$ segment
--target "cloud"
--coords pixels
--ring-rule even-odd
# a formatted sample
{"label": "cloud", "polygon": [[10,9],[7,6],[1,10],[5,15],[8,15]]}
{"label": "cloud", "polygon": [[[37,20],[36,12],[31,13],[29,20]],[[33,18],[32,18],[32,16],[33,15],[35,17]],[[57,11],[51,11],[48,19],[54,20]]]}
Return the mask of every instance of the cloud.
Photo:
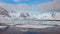
{"label": "cloud", "polygon": [[0,3],[0,7],[7,9],[9,11],[18,11],[23,12],[21,11],[26,11],[30,10],[30,7],[29,6],[25,4],[21,4],[15,5],[12,4]]}
{"label": "cloud", "polygon": [[25,2],[30,0],[12,0],[15,2],[21,2],[25,1]]}
{"label": "cloud", "polygon": [[15,2],[20,2],[22,0],[12,0]]}
{"label": "cloud", "polygon": [[53,0],[55,1],[45,3],[43,4],[39,4],[34,6],[34,8],[44,11],[60,11],[60,4],[59,0]]}
{"label": "cloud", "polygon": [[[60,0],[55,0],[51,2],[42,3],[44,4],[39,4],[31,6],[29,6],[26,4],[18,4],[14,5],[12,4],[0,3],[0,7],[7,8],[5,9],[16,11],[29,11],[33,9],[45,12],[48,11],[60,11],[60,1],[59,3]],[[21,1],[19,0],[14,0],[17,1]]]}
{"label": "cloud", "polygon": [[[17,5],[13,5],[13,4],[5,4],[5,3],[0,3],[0,6],[4,8],[5,7],[6,9],[12,10],[13,9],[14,11],[17,11],[18,10],[18,11],[32,10],[32,9],[36,9],[41,11],[51,11],[52,10],[52,11],[55,11],[56,10],[59,11],[60,8],[60,2],[59,2],[60,0],[55,0],[51,2],[47,2],[42,4],[37,4],[37,5],[29,6],[27,4],[17,4]],[[16,0],[15,0],[16,1]],[[17,1],[18,1],[18,0]]]}

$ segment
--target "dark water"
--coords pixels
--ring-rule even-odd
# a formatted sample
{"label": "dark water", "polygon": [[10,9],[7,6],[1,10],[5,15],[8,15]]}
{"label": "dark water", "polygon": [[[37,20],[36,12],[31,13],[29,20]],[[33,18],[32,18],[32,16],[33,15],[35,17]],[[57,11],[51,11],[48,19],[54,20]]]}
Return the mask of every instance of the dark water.
{"label": "dark water", "polygon": [[0,31],[0,34],[60,34],[60,26],[56,26],[56,27],[45,29],[41,30],[41,29],[36,30],[38,29],[29,29],[31,30],[24,32],[19,30],[23,29],[25,28],[19,28],[11,27],[7,29],[4,31]]}

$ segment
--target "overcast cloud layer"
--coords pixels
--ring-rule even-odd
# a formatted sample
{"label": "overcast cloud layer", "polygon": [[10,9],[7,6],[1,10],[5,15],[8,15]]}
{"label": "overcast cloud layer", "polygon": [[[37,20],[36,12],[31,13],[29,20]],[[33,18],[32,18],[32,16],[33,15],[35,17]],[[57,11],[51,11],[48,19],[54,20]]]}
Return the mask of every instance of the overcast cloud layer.
{"label": "overcast cloud layer", "polygon": [[[60,0],[55,0],[51,2],[42,3],[44,4],[39,4],[31,6],[29,6],[26,4],[17,4],[19,5],[8,4],[0,2],[0,7],[2,7],[11,11],[11,10],[16,11],[28,11],[33,9],[41,11],[60,11],[60,1],[59,3]],[[17,0],[15,0],[15,1],[16,1]]]}

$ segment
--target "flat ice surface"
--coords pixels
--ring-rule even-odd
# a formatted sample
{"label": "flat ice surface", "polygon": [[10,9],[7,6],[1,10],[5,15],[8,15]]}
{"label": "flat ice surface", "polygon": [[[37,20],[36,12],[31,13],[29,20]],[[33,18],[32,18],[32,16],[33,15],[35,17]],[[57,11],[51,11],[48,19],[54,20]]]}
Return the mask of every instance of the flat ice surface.
{"label": "flat ice surface", "polygon": [[0,26],[0,30],[2,28],[6,28],[8,26]]}
{"label": "flat ice surface", "polygon": [[39,25],[17,25],[14,27],[19,27],[30,28],[36,28],[41,29],[39,28],[43,29],[42,28],[54,27],[54,26],[42,25],[37,26]]}

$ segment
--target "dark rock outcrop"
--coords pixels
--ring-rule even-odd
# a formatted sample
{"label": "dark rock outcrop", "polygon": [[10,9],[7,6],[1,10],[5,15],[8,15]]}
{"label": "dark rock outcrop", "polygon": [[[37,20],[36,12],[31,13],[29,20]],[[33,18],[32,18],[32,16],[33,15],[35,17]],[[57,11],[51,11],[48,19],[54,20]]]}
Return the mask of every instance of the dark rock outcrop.
{"label": "dark rock outcrop", "polygon": [[9,12],[5,9],[0,7],[0,15],[4,15],[8,17],[10,17]]}
{"label": "dark rock outcrop", "polygon": [[27,13],[22,13],[21,12],[20,17],[25,18],[29,17],[31,16]]}

